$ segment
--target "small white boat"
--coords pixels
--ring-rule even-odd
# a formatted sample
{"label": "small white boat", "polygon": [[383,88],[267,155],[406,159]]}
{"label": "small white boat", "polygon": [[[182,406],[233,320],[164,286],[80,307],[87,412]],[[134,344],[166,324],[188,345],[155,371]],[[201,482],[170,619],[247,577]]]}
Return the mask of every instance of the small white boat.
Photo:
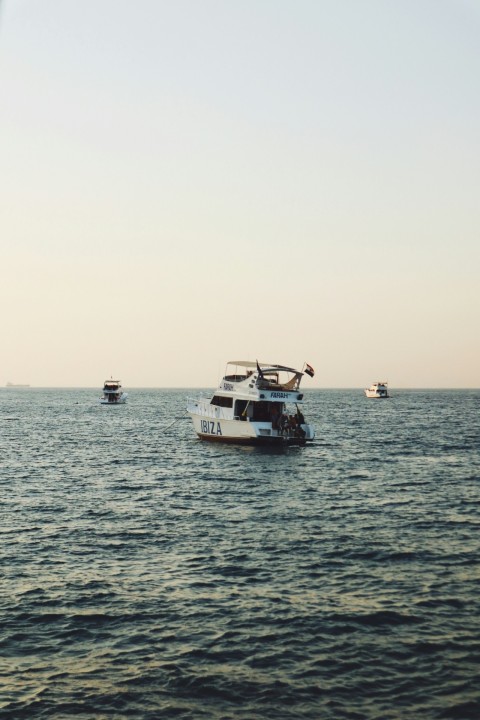
{"label": "small white boat", "polygon": [[[204,440],[252,444],[275,444],[302,445],[314,439],[315,433],[313,426],[306,423],[300,408],[304,396],[299,390],[301,380],[304,373],[284,366],[248,361],[229,361],[226,372],[212,398],[188,399],[187,410],[192,417],[194,428],[199,438]],[[313,369],[307,365],[305,372],[313,377]]]}
{"label": "small white boat", "polygon": [[388,386],[387,382],[374,382],[369,388],[365,388],[364,392],[367,398],[389,398],[388,390]]}
{"label": "small white boat", "polygon": [[125,404],[128,394],[122,391],[121,381],[111,379],[109,380],[105,380],[103,388],[103,395],[100,399],[101,404],[112,406],[115,405]]}

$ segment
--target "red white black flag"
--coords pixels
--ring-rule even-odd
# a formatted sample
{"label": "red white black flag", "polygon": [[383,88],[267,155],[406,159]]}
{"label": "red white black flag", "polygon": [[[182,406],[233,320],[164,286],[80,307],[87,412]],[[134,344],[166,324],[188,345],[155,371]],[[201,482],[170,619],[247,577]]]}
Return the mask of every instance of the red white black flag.
{"label": "red white black flag", "polygon": [[313,367],[306,363],[305,364],[305,373],[309,375],[309,376],[313,378],[315,373]]}

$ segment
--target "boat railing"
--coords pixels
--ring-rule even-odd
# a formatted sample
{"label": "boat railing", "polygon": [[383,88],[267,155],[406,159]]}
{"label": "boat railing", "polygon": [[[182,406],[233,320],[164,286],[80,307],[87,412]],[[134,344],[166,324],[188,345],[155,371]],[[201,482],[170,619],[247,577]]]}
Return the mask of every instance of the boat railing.
{"label": "boat railing", "polygon": [[219,406],[211,405],[208,397],[201,397],[199,398],[187,398],[187,411],[194,413],[194,414],[209,418],[213,420],[217,419],[230,420],[232,419],[231,408],[226,408]]}

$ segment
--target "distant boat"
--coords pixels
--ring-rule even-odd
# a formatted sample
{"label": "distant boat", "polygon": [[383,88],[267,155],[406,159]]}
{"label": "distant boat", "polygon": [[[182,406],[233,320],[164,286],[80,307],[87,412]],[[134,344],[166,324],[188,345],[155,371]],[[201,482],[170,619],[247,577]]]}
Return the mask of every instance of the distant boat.
{"label": "distant boat", "polygon": [[105,380],[103,390],[103,395],[100,399],[101,404],[112,406],[113,405],[125,404],[127,399],[127,393],[123,392],[121,382],[118,380],[109,379],[111,380]]}
{"label": "distant boat", "polygon": [[27,388],[31,386],[28,384],[19,384],[8,382],[6,383],[6,387],[13,388]]}
{"label": "distant boat", "polygon": [[[200,439],[239,443],[259,444],[302,445],[315,438],[314,426],[307,424],[299,407],[304,397],[299,388],[303,372],[280,365],[273,365],[251,361],[230,361],[227,366],[227,371],[213,397],[209,398],[189,399],[187,409],[192,418],[195,430]],[[308,366],[306,372],[313,377],[313,369]]]}
{"label": "distant boat", "polygon": [[364,391],[367,398],[389,398],[388,389],[388,382],[374,382],[370,387],[365,389]]}

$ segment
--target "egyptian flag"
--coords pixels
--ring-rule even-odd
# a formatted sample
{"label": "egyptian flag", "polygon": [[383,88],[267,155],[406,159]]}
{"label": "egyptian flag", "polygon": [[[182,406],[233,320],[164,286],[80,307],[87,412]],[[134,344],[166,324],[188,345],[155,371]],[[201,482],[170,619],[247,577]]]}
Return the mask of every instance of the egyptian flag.
{"label": "egyptian flag", "polygon": [[305,373],[309,375],[309,376],[313,378],[315,373],[313,367],[306,363],[305,364]]}

